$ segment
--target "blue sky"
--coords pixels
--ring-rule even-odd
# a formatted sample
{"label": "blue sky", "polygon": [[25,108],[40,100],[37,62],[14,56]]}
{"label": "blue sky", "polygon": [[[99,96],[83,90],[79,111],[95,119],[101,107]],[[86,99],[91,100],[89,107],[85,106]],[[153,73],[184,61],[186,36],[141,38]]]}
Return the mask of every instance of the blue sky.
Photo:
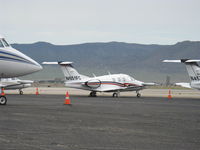
{"label": "blue sky", "polygon": [[89,42],[104,42],[115,41],[146,44],[173,44],[177,42],[187,40],[200,41],[200,20],[199,16],[200,12],[199,8],[200,4],[200,0],[0,0],[0,33],[7,38],[10,43],[31,43],[39,41],[44,41],[56,44],[73,44]]}

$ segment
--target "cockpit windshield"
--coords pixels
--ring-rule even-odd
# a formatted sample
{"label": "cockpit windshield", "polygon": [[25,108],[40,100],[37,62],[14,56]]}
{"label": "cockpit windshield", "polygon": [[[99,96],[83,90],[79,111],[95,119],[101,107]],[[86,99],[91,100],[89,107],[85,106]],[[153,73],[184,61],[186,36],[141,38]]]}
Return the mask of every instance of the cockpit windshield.
{"label": "cockpit windshield", "polygon": [[0,38],[0,47],[4,47],[3,43],[2,42]]}
{"label": "cockpit windshield", "polygon": [[130,77],[131,81],[135,81],[136,80],[132,77]]}
{"label": "cockpit windshield", "polygon": [[2,41],[5,47],[9,47],[10,46],[3,37]]}

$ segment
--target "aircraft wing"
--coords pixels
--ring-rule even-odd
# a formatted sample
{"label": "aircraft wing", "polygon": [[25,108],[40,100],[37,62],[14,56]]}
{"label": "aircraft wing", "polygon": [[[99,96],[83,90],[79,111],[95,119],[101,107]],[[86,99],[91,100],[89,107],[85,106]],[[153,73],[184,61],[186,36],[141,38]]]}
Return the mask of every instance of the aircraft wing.
{"label": "aircraft wing", "polygon": [[16,79],[18,80],[10,80],[0,81],[0,87],[7,87],[19,85],[24,84],[31,84],[34,82],[30,80],[22,80]]}
{"label": "aircraft wing", "polygon": [[192,88],[190,84],[191,83],[187,83],[181,82],[183,83],[176,83],[174,84],[185,88]]}
{"label": "aircraft wing", "polygon": [[98,90],[98,89],[95,91],[104,92],[112,92],[120,90],[123,90],[121,88],[117,88],[109,87],[103,87],[105,88]]}
{"label": "aircraft wing", "polygon": [[0,87],[6,87],[14,84],[15,85],[17,83],[9,82],[0,82]]}

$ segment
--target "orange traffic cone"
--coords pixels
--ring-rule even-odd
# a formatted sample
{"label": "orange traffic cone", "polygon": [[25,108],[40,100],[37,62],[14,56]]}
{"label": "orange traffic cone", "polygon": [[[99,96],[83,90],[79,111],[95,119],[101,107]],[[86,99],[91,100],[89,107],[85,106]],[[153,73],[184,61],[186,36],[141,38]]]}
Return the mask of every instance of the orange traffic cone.
{"label": "orange traffic cone", "polygon": [[4,88],[2,88],[1,91],[1,96],[5,96]]}
{"label": "orange traffic cone", "polygon": [[34,94],[39,95],[39,92],[37,87],[36,89],[36,93]]}
{"label": "orange traffic cone", "polygon": [[64,104],[67,105],[71,105],[70,98],[69,99],[69,94],[70,93],[66,92],[66,96]]}
{"label": "orange traffic cone", "polygon": [[171,94],[171,90],[169,90],[168,97],[168,99],[171,99],[172,98]]}

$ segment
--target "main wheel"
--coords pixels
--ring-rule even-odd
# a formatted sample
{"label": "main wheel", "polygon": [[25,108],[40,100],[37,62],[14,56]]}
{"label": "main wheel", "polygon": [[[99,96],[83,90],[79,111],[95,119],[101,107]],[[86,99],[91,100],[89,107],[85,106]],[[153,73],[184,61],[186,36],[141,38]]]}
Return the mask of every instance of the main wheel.
{"label": "main wheel", "polygon": [[97,92],[94,91],[90,92],[90,97],[96,97],[96,93]]}
{"label": "main wheel", "polygon": [[20,90],[19,93],[21,95],[23,95],[23,91]]}
{"label": "main wheel", "polygon": [[118,93],[113,93],[113,97],[118,97]]}
{"label": "main wheel", "polygon": [[141,94],[139,93],[137,93],[137,97],[140,98],[141,96]]}
{"label": "main wheel", "polygon": [[7,98],[4,96],[0,96],[0,105],[6,105],[7,102]]}

